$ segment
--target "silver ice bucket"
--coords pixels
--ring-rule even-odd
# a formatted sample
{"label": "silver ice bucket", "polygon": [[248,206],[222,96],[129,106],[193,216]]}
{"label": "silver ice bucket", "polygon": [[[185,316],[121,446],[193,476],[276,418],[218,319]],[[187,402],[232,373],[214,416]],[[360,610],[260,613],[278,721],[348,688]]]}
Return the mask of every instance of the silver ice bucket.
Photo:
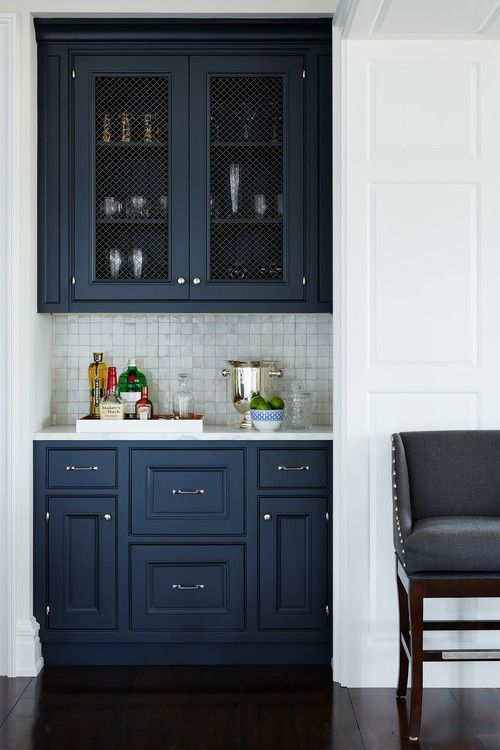
{"label": "silver ice bucket", "polygon": [[257,393],[267,400],[273,395],[272,378],[281,378],[283,374],[282,370],[276,367],[275,362],[254,360],[243,361],[237,360],[227,360],[226,363],[231,369],[224,368],[221,373],[225,377],[231,377],[231,396],[233,404],[238,413],[244,415],[243,420],[237,422],[236,428],[252,429],[252,425],[249,412],[251,399]]}

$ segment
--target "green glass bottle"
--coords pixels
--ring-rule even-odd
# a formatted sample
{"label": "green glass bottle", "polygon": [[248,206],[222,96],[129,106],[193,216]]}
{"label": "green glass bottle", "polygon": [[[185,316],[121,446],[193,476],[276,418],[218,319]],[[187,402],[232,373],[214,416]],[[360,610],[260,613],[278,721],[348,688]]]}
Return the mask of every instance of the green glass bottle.
{"label": "green glass bottle", "polygon": [[136,403],[141,397],[141,390],[148,385],[145,375],[137,369],[135,358],[128,359],[127,369],[120,375],[119,379],[118,388],[119,394],[124,404],[124,419],[136,419],[136,410],[135,412]]}

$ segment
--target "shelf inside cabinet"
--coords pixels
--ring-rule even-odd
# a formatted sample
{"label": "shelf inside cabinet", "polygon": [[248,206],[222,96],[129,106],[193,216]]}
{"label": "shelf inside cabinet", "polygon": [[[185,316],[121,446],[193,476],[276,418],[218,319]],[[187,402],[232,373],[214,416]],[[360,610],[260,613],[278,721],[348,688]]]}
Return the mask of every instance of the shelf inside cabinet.
{"label": "shelf inside cabinet", "polygon": [[256,141],[231,141],[213,140],[210,144],[212,148],[250,148],[248,149],[257,148],[273,148],[282,147],[283,145],[282,140]]}
{"label": "shelf inside cabinet", "polygon": [[220,219],[212,218],[211,221],[212,224],[223,225],[258,225],[256,226],[265,225],[283,225],[283,218],[277,219],[244,219],[246,218],[238,219]]}
{"label": "shelf inside cabinet", "polygon": [[134,141],[125,142],[119,141],[113,141],[109,142],[97,141],[95,145],[99,149],[157,149],[167,147],[167,142],[165,141],[152,142]]}
{"label": "shelf inside cabinet", "polygon": [[150,225],[155,226],[168,224],[168,220],[164,218],[146,218],[131,218],[117,219],[113,218],[109,219],[105,218],[97,218],[95,223],[108,226],[115,225],[121,226],[126,225],[139,225],[146,226]]}

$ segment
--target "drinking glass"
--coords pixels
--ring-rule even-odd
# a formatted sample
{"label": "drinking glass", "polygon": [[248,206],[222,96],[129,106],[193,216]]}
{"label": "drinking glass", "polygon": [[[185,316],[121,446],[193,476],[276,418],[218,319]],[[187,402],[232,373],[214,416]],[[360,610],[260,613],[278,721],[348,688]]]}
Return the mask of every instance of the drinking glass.
{"label": "drinking glass", "polygon": [[256,194],[254,197],[254,208],[255,212],[258,217],[263,217],[265,214],[268,208],[266,199],[264,194]]}
{"label": "drinking glass", "polygon": [[131,254],[131,263],[133,274],[136,279],[142,277],[144,258],[144,253],[142,247],[133,247]]}
{"label": "drinking glass", "polygon": [[251,135],[253,121],[255,120],[256,114],[256,108],[251,104],[242,104],[239,110],[238,118],[242,124],[243,136],[243,140],[249,140]]}
{"label": "drinking glass", "polygon": [[109,254],[110,268],[110,272],[111,278],[115,279],[119,277],[120,272],[123,261],[122,252],[116,247],[112,247]]}
{"label": "drinking glass", "polygon": [[312,426],[312,414],[311,393],[304,390],[299,382],[291,382],[289,393],[285,396],[285,428],[289,430],[310,430]]}
{"label": "drinking glass", "polygon": [[240,185],[240,167],[239,163],[231,163],[229,173],[231,203],[232,215],[238,214],[239,183]]}
{"label": "drinking glass", "polygon": [[279,193],[276,198],[276,205],[277,213],[279,216],[283,216],[283,208],[284,204],[283,199],[283,193]]}
{"label": "drinking glass", "polygon": [[103,215],[107,218],[115,218],[121,213],[122,209],[122,203],[116,198],[112,196],[106,196],[102,202],[101,207]]}
{"label": "drinking glass", "polygon": [[160,196],[159,199],[160,214],[163,216],[166,216],[168,211],[168,197],[166,194]]}
{"label": "drinking glass", "polygon": [[132,218],[143,218],[148,216],[149,212],[147,205],[147,201],[145,197],[141,195],[136,195],[130,197],[128,201],[127,208],[127,217]]}

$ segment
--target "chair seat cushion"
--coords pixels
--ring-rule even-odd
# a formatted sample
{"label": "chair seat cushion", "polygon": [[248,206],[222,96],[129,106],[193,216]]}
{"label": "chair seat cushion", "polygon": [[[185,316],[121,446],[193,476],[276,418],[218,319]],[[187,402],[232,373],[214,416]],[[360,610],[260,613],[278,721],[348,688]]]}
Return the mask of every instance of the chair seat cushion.
{"label": "chair seat cushion", "polygon": [[500,572],[500,517],[442,517],[424,518],[414,523],[411,534],[407,536],[404,543],[406,568],[409,573],[424,572],[454,571],[459,572]]}

